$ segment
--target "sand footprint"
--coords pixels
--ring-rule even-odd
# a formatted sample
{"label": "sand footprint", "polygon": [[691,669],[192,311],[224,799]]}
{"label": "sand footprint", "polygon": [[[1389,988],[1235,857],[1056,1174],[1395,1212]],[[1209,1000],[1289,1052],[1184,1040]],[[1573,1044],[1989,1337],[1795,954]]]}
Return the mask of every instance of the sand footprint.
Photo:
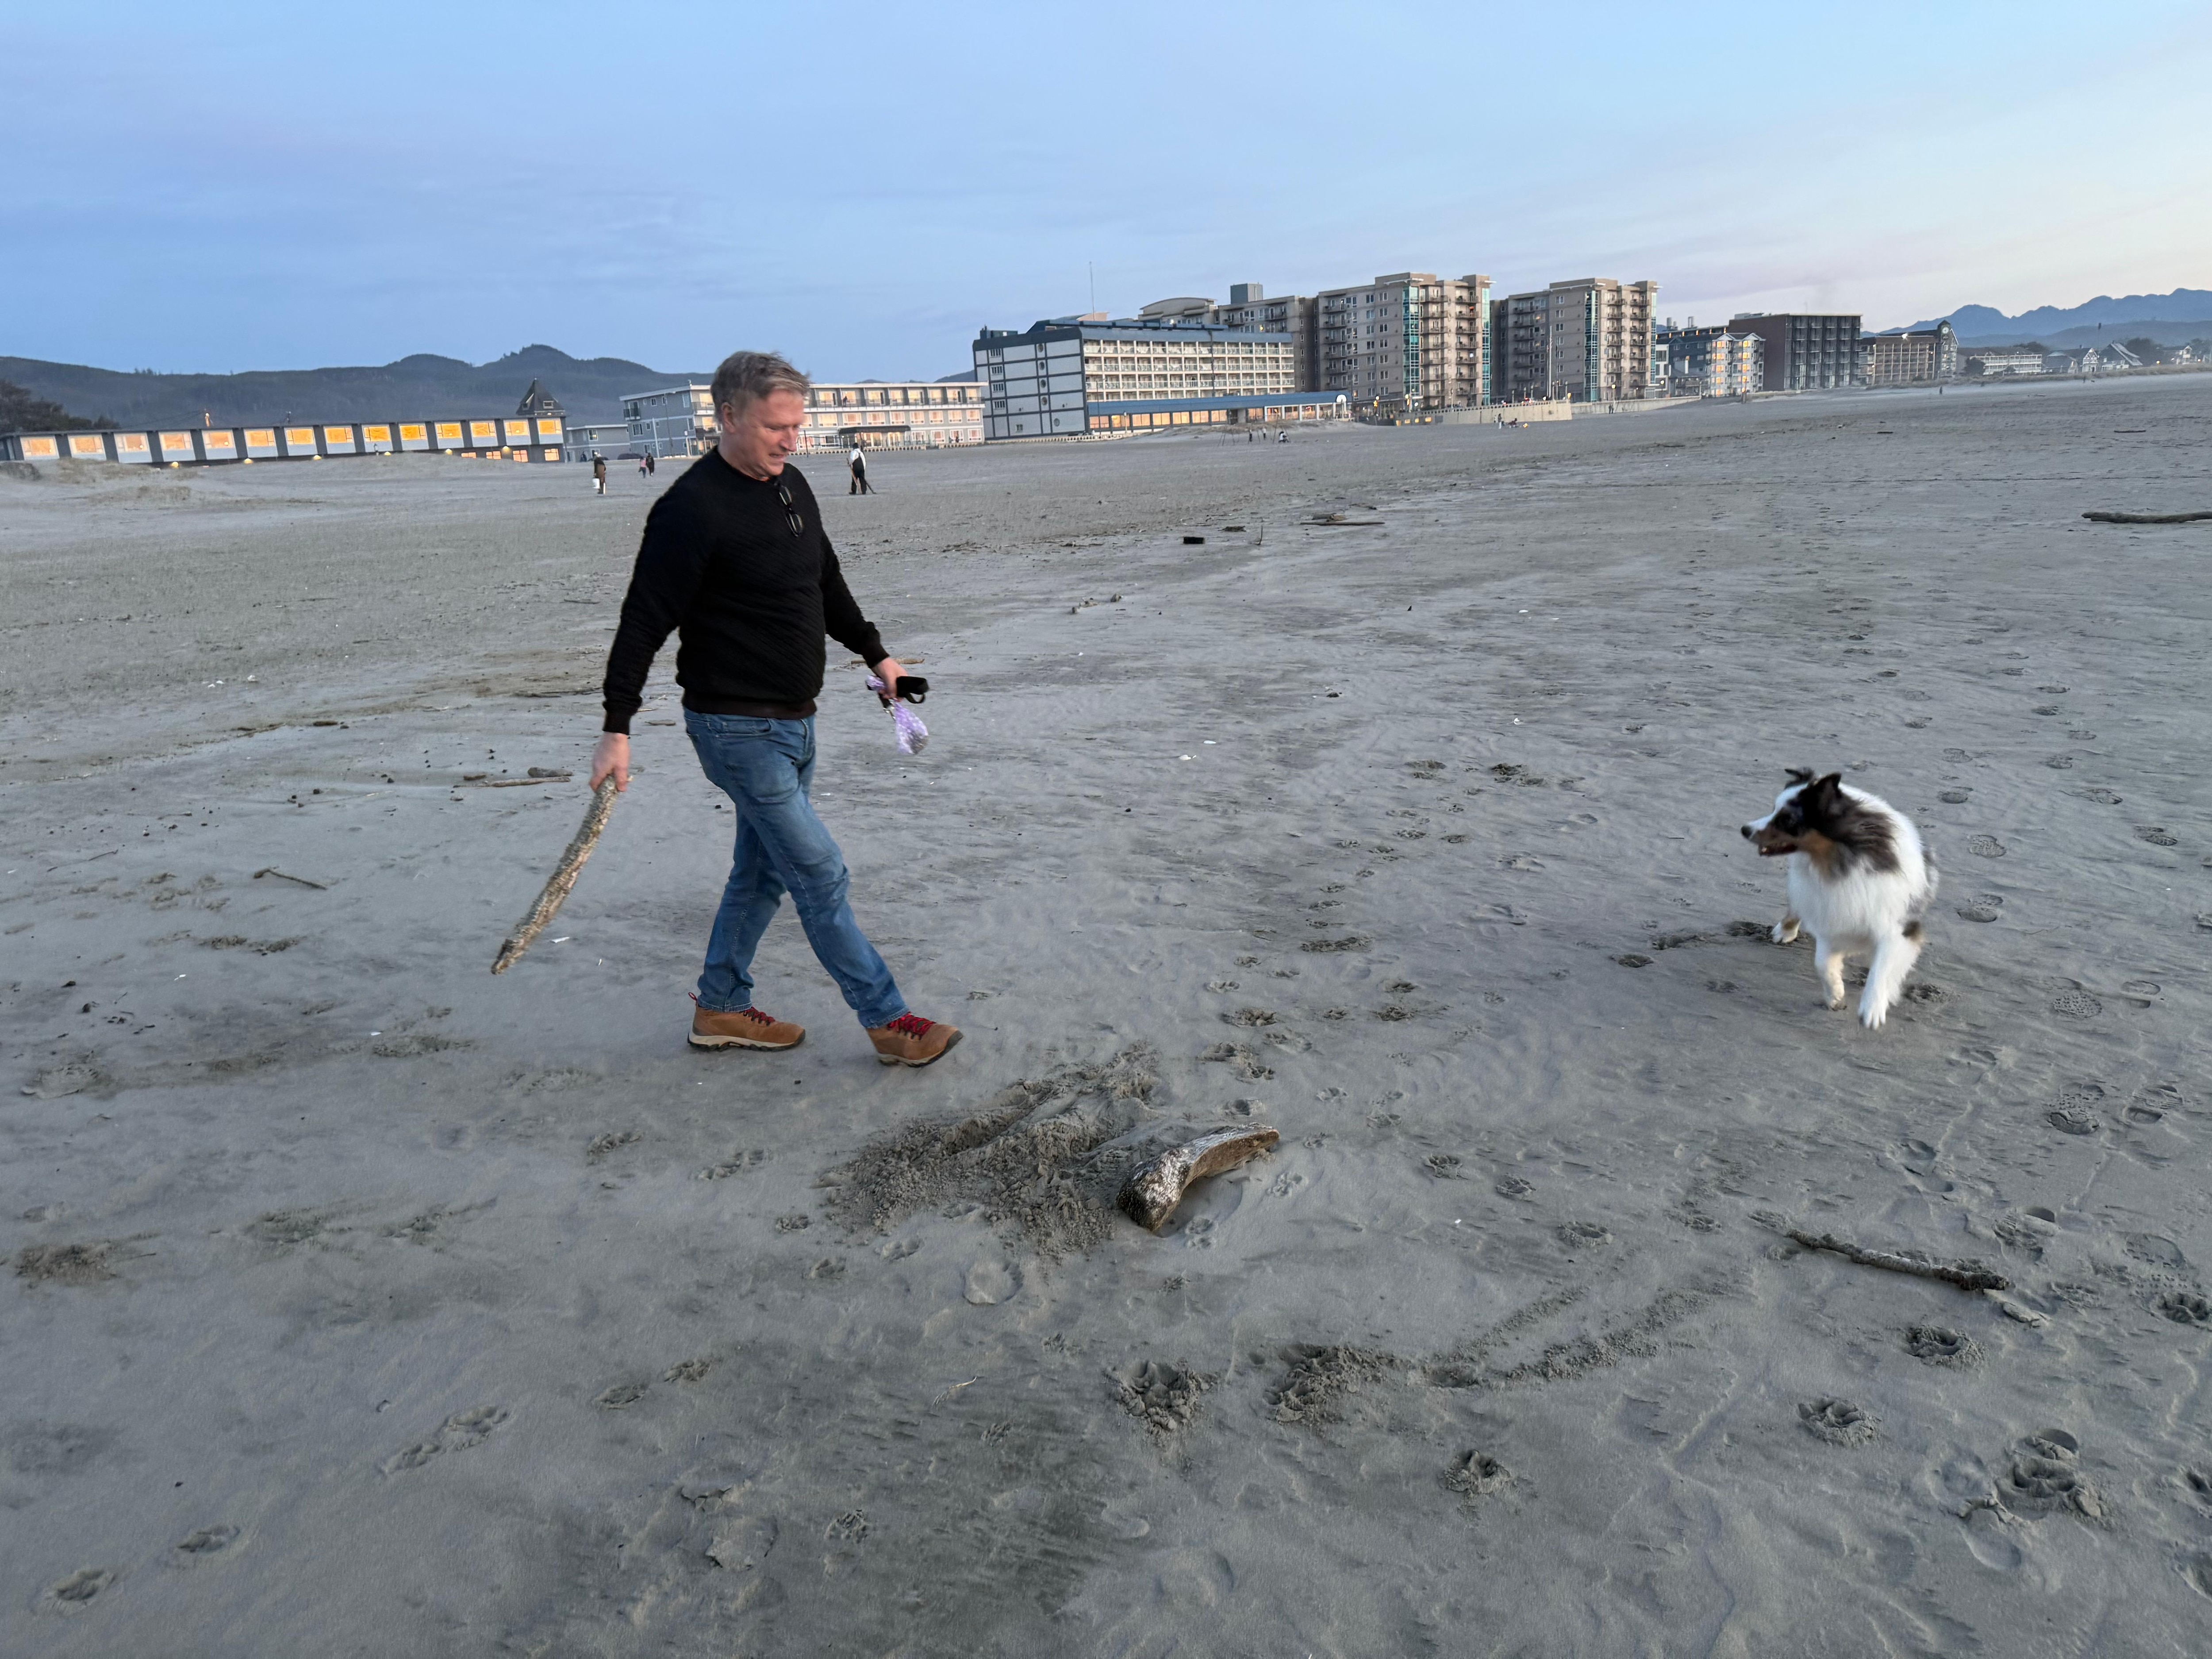
{"label": "sand footprint", "polygon": [[1926,1364],[1962,1370],[1979,1364],[1984,1358],[1983,1349],[1969,1336],[1947,1327],[1916,1324],[1905,1331],[1906,1350]]}
{"label": "sand footprint", "polygon": [[1835,1446],[1855,1447],[1869,1443],[1879,1436],[1877,1419],[1855,1403],[1838,1398],[1823,1398],[1798,1405],[1800,1423],[1813,1435]]}
{"label": "sand footprint", "polygon": [[240,1536],[240,1528],[227,1524],[220,1524],[196,1530],[179,1541],[173,1553],[171,1565],[181,1567],[191,1566],[227,1554]]}
{"label": "sand footprint", "polygon": [[1514,1482],[1514,1474],[1493,1456],[1474,1449],[1455,1459],[1441,1478],[1444,1488],[1461,1496],[1472,1509],[1475,1498],[1498,1492]]}
{"label": "sand footprint", "polygon": [[2006,1478],[1997,1491],[1999,1501],[2014,1513],[2031,1515],[2070,1510],[2093,1521],[2105,1518],[2102,1498],[2078,1468],[2079,1441],[2067,1431],[2046,1428],[2034,1431],[2017,1443]]}
{"label": "sand footprint", "polygon": [[1153,1435],[1164,1440],[1190,1427],[1200,1413],[1206,1394],[1219,1381],[1218,1373],[1200,1373],[1184,1363],[1173,1364],[1147,1359],[1109,1375],[1120,1406]]}
{"label": "sand footprint", "polygon": [[503,1407],[487,1405],[450,1415],[431,1438],[394,1455],[380,1467],[386,1475],[424,1467],[435,1458],[450,1452],[465,1450],[480,1444],[509,1419],[511,1413]]}
{"label": "sand footprint", "polygon": [[36,1607],[41,1612],[70,1617],[86,1611],[95,1599],[113,1584],[118,1576],[113,1570],[103,1567],[84,1567],[46,1588],[37,1599]]}

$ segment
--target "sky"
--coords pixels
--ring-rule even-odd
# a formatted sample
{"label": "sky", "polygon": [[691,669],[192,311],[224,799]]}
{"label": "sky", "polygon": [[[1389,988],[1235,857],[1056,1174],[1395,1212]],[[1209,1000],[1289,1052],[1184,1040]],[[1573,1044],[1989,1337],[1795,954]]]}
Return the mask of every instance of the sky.
{"label": "sky", "polygon": [[2212,283],[2212,0],[1835,5],[1611,3],[1515,8],[1417,4],[819,4],[292,3],[36,5],[0,3],[0,356],[202,373],[384,362],[423,350],[481,362],[533,342],[672,370],[702,370],[738,347],[779,349],[821,379],[933,377],[965,369],[976,330],[1261,283],[1270,294],[1309,293],[1404,269],[1490,276],[1501,295],[1590,274],[1659,283],[1661,316],[1718,321],[1740,310],[1845,309],[1888,328],[1980,302],[2006,311]]}

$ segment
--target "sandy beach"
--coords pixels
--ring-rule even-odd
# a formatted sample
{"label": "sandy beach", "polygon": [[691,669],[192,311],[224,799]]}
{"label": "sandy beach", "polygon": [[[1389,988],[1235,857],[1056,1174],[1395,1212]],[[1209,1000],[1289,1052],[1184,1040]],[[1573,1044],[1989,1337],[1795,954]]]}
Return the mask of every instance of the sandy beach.
{"label": "sandy beach", "polygon": [[[2212,526],[2091,526],[2082,512],[2212,507],[2212,375],[1779,399],[1534,427],[1366,428],[878,456],[859,499],[833,456],[805,463],[861,605],[932,684],[926,752],[903,758],[857,666],[833,645],[816,799],[853,866],[854,907],[917,1010],[968,1034],[928,1071],[880,1068],[786,908],[762,951],[763,1004],[811,1029],[793,1053],[696,1054],[682,1039],[732,830],[684,740],[665,651],[636,729],[636,776],[566,910],[512,972],[486,970],[580,818],[606,644],[657,477],[415,457],[137,475],[114,467],[0,479],[0,1651],[12,1655],[1115,1656],[2197,1654],[2212,1614],[2212,1206],[2205,1180],[2212,896]],[[1738,836],[1798,764],[1837,770],[1916,819],[1942,872],[1927,955],[1886,1030],[1820,1007],[1808,944],[1772,945],[1783,879]],[[1276,1152],[1198,1188],[1158,1237],[1110,1207],[1136,1159],[1204,1128],[1275,1127]],[[1790,1230],[1992,1267],[2011,1288],[1980,1294],[1793,1243]]]}

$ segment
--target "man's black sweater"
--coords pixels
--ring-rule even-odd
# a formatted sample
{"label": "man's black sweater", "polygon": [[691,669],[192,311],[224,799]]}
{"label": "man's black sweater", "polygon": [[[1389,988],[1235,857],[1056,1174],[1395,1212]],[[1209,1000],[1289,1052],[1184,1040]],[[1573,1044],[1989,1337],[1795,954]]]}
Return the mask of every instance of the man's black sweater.
{"label": "man's black sweater", "polygon": [[[604,689],[606,732],[628,732],[654,655],[672,631],[682,630],[676,669],[685,707],[702,713],[787,719],[810,716],[824,681],[826,632],[872,665],[887,654],[876,628],[865,618],[846,585],[810,487],[797,468],[787,465],[775,482],[750,479],[710,450],[668,489],[650,511],[610,655]],[[779,483],[792,497],[788,513],[778,492]],[[803,528],[794,534],[788,515],[796,514]]]}

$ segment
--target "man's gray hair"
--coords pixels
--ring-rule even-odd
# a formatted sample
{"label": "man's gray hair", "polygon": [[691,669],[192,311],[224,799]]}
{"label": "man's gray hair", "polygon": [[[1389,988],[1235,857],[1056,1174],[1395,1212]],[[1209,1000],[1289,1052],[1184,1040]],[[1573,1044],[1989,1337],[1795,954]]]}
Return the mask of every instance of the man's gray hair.
{"label": "man's gray hair", "polygon": [[808,378],[779,354],[741,350],[726,357],[716,370],[711,384],[711,401],[718,419],[726,405],[740,416],[753,401],[781,391],[797,392],[803,398],[811,386]]}

